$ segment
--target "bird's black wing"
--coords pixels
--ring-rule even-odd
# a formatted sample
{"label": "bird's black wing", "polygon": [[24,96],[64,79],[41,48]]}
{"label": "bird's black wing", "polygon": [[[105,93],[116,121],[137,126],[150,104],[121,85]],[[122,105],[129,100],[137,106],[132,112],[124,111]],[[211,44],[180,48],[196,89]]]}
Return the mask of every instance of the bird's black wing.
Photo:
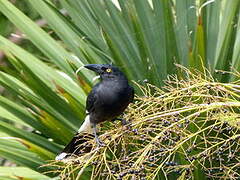
{"label": "bird's black wing", "polygon": [[133,103],[134,99],[134,95],[135,91],[134,93],[134,88],[130,86],[130,90],[131,88],[130,93],[131,91],[130,96],[130,102]]}
{"label": "bird's black wing", "polygon": [[92,90],[89,94],[87,98],[86,105],[86,109],[88,112],[89,113],[93,112],[95,107],[94,104],[96,103],[97,99],[97,92],[96,94],[95,89],[92,89]]}

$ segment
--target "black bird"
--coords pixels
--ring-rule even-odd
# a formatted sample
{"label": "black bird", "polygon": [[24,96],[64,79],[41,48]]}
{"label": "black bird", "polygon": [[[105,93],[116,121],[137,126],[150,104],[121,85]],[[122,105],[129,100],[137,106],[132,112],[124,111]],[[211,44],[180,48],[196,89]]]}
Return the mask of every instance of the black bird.
{"label": "black bird", "polygon": [[87,115],[84,122],[78,131],[78,132],[70,142],[64,149],[56,158],[56,160],[64,160],[70,155],[74,154],[75,155],[79,154],[79,144],[81,144],[85,141],[82,139],[83,135],[78,135],[85,133],[93,133],[94,136],[98,145],[101,146],[102,144],[97,135],[97,131],[96,124],[106,121],[111,121],[116,119],[127,107],[133,100],[134,96],[134,90],[129,84],[127,79],[123,73],[116,67],[108,64],[90,64],[84,66],[84,67],[93,71],[100,75],[101,81],[95,85],[89,94],[87,98],[86,105]]}

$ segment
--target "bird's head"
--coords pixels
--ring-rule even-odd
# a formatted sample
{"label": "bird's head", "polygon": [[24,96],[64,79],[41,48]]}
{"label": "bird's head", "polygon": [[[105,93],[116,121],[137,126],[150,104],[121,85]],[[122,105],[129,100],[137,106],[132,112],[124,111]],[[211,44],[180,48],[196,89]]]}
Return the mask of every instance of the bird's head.
{"label": "bird's head", "polygon": [[111,79],[116,78],[125,78],[125,77],[121,71],[116,67],[109,64],[87,64],[89,65],[85,65],[84,67],[93,71],[100,75],[100,78],[103,80]]}

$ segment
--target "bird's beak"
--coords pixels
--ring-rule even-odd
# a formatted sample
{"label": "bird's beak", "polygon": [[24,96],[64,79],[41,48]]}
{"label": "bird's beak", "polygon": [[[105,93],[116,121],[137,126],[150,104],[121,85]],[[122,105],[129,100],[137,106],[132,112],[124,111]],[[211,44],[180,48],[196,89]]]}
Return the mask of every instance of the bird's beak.
{"label": "bird's beak", "polygon": [[89,65],[85,65],[84,67],[93,71],[97,73],[100,73],[102,65],[98,64],[87,64]]}

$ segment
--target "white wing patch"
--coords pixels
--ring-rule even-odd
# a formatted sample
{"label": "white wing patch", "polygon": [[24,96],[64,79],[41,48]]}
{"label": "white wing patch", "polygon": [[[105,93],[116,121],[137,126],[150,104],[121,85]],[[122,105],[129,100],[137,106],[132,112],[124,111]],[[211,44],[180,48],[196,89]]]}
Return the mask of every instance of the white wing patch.
{"label": "white wing patch", "polygon": [[83,124],[81,126],[78,131],[78,133],[85,132],[90,134],[94,133],[93,132],[90,121],[90,117],[88,114],[85,119]]}

